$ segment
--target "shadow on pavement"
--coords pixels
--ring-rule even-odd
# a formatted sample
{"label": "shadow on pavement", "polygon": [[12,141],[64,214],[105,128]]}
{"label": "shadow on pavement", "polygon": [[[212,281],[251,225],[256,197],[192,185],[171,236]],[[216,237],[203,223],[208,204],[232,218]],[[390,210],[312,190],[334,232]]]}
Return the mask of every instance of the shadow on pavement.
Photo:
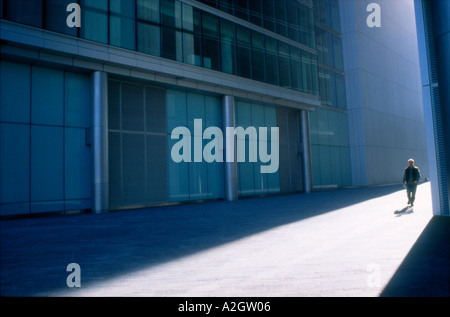
{"label": "shadow on pavement", "polygon": [[405,215],[412,214],[414,211],[414,207],[408,206],[405,207],[401,209],[396,210],[394,213],[396,216],[397,217],[399,217]]}
{"label": "shadow on pavement", "polygon": [[166,262],[276,227],[403,190],[401,186],[390,186],[363,188],[352,188],[303,194],[278,195],[260,198],[241,199],[233,202],[221,201],[214,201],[197,204],[189,204],[112,212],[99,215],[95,214],[85,214],[6,220],[0,221],[0,286],[1,296],[46,296],[57,290],[67,289],[66,279],[69,274],[65,269],[70,262],[80,264],[83,287],[91,283],[106,281],[117,276]]}
{"label": "shadow on pavement", "polygon": [[380,295],[382,297],[449,297],[450,279],[450,217],[440,216],[435,216],[430,221],[394,275]]}

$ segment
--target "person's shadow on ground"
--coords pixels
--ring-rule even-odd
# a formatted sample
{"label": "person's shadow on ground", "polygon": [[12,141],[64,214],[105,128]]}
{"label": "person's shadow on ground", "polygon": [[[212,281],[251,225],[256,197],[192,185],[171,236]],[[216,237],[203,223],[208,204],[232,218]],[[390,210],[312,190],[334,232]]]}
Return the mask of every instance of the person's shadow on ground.
{"label": "person's shadow on ground", "polygon": [[395,210],[394,213],[397,217],[399,217],[403,215],[410,214],[414,212],[414,210],[412,206],[406,206],[401,209]]}

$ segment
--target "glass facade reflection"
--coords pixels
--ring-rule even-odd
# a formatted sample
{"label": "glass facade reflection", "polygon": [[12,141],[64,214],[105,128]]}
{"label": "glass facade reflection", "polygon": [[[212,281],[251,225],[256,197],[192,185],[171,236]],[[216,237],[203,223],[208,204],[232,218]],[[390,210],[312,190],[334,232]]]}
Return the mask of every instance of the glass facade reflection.
{"label": "glass facade reflection", "polygon": [[345,186],[351,184],[351,178],[350,151],[348,135],[348,118],[345,110],[347,109],[345,88],[343,57],[339,15],[335,12],[339,12],[338,0],[314,0],[314,7],[316,47],[318,54],[318,71],[319,91],[321,103],[324,107],[310,114],[311,149],[313,158],[313,183],[315,187],[330,186]]}
{"label": "glass facade reflection", "polygon": [[[55,11],[64,12],[65,6],[73,1],[54,1],[4,0],[4,18],[13,21],[57,32],[177,61],[247,78],[315,95],[319,94],[317,74],[317,54],[312,53],[316,47],[315,42],[313,8],[308,2],[295,0],[269,1],[199,1],[207,5],[256,25],[279,36],[275,37],[270,33],[259,32],[230,21],[225,17],[218,16],[176,0],[80,0],[82,27],[78,29],[68,27],[65,23],[65,15]],[[312,50],[301,49],[298,45],[292,45],[290,40]],[[303,81],[298,80],[298,71],[303,72]],[[294,67],[299,70],[293,72],[289,71]]]}
{"label": "glass facade reflection", "polygon": [[[224,80],[245,84],[250,98],[241,95],[233,96],[236,127],[279,127],[279,169],[274,173],[260,173],[261,162],[238,162],[236,191],[238,197],[279,193],[304,192],[308,186],[304,177],[311,173],[314,187],[351,185],[351,175],[342,48],[337,0],[226,0],[222,1],[134,0],[1,0],[0,19],[64,35],[64,39],[82,39],[113,50],[118,55],[137,51],[156,64],[163,60],[166,64],[206,73]],[[90,95],[94,88],[89,77],[93,69],[60,65],[43,67],[12,61],[2,61],[1,75],[3,82],[0,111],[0,126],[3,135],[16,135],[24,141],[19,145],[2,138],[2,159],[19,177],[20,188],[8,187],[13,177],[5,173],[0,176],[2,188],[10,188],[0,202],[0,214],[58,210],[91,209],[90,157],[92,150],[90,136]],[[209,126],[223,127],[223,93],[202,88],[181,87],[172,82],[116,75],[109,75],[107,92],[108,100],[108,145],[109,209],[118,209],[186,201],[225,198],[224,164],[220,162],[175,162],[170,159],[170,151],[177,140],[170,138],[173,129],[182,125],[192,131],[194,119],[202,119],[204,131]],[[66,23],[66,4],[77,2],[81,8],[81,28],[69,28]],[[309,119],[309,135],[302,135],[302,120],[307,110]],[[312,154],[312,171],[305,172],[305,152]],[[286,94],[291,106],[278,104],[277,93]],[[205,144],[209,141],[193,134],[190,143]],[[25,94],[19,94],[14,86],[20,81]],[[275,91],[267,102],[264,89]],[[41,188],[35,180],[46,178]],[[303,101],[292,107],[292,102],[304,97]],[[310,143],[310,149],[305,150],[305,143]],[[94,56],[103,64],[102,57]]]}

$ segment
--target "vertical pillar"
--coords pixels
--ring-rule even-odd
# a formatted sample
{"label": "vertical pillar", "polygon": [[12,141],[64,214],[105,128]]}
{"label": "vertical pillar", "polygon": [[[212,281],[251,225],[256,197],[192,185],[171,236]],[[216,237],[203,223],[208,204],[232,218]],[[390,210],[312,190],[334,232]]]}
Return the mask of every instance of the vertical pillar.
{"label": "vertical pillar", "polygon": [[[229,201],[237,200],[238,196],[237,162],[235,158],[235,150],[233,149],[234,160],[230,161],[225,159],[225,199]],[[223,130],[225,134],[228,127],[235,127],[235,101],[233,96],[227,96],[229,95],[223,97]],[[229,151],[228,141],[225,137],[225,151]],[[227,153],[225,153],[225,158],[227,157]],[[231,136],[234,138],[234,135]],[[234,145],[234,141],[232,144]]]}
{"label": "vertical pillar", "polygon": [[301,132],[302,137],[303,153],[304,157],[303,158],[304,184],[304,188],[306,193],[310,193],[312,190],[312,177],[311,154],[310,138],[309,131],[309,118],[308,111],[304,110],[301,110],[301,124],[302,134]]}
{"label": "vertical pillar", "polygon": [[106,72],[96,71],[91,76],[92,102],[91,124],[92,142],[91,150],[92,168],[92,199],[91,204],[93,213],[101,213],[109,210],[109,189],[108,166],[108,77]]}
{"label": "vertical pillar", "polygon": [[449,57],[450,51],[450,1],[446,0],[436,0],[430,1],[432,22],[433,37],[435,49],[435,66],[437,71],[438,89],[439,93],[440,113],[442,125],[442,132],[434,137],[441,138],[443,146],[440,158],[440,163],[443,171],[440,192],[441,190],[441,200],[443,201],[441,213],[446,215],[450,215],[450,61]]}

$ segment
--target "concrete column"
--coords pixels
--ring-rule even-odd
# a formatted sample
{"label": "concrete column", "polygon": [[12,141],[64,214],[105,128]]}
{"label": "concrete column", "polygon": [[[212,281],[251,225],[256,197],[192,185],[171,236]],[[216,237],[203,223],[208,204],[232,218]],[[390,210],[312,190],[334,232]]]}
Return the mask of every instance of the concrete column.
{"label": "concrete column", "polygon": [[108,77],[106,72],[96,71],[91,76],[92,104],[91,123],[92,143],[91,147],[92,171],[92,210],[95,214],[109,211],[109,188],[108,165]]}
{"label": "concrete column", "polygon": [[309,116],[308,111],[302,109],[301,114],[301,126],[303,150],[303,164],[304,186],[305,192],[308,193],[312,192],[312,176],[311,153],[310,139],[309,128]]}
{"label": "concrete column", "polygon": [[[238,200],[238,184],[237,171],[236,152],[234,149],[234,159],[228,163],[226,159],[227,153],[224,154],[225,160],[225,199],[229,201]],[[235,101],[233,96],[227,96],[229,95],[223,97],[223,133],[226,134],[227,127],[235,127]],[[225,151],[229,150],[227,146],[227,141],[225,136]],[[232,137],[234,138],[234,134]]]}

